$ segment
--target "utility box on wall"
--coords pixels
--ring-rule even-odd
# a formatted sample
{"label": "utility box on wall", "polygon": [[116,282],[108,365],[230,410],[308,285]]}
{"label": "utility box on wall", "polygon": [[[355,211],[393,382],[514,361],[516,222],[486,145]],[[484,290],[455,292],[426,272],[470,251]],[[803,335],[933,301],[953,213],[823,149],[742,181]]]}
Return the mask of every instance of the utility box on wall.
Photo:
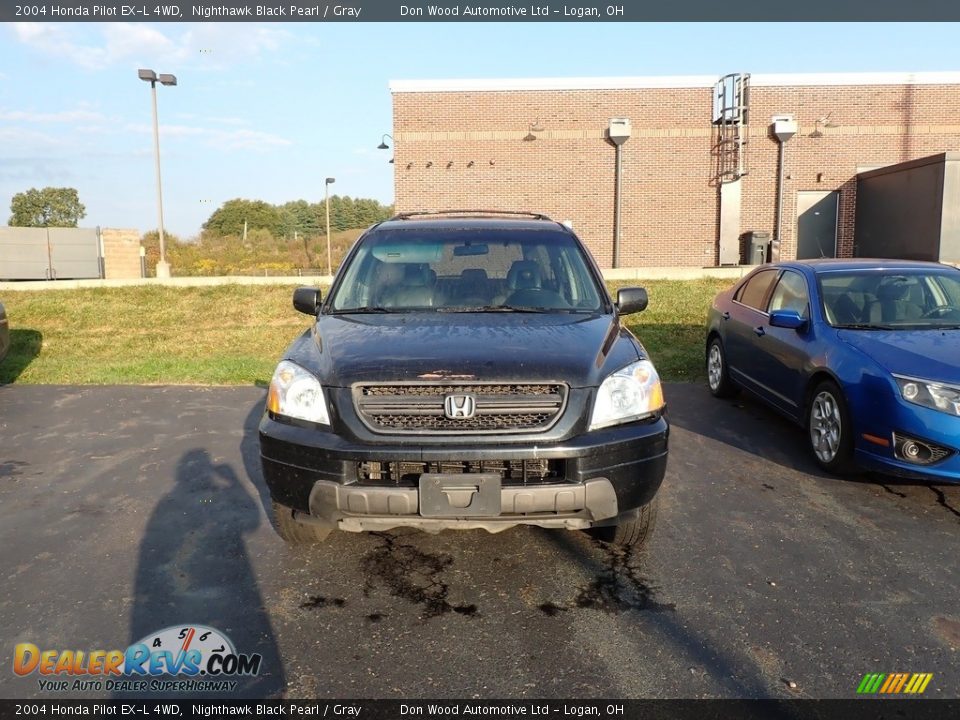
{"label": "utility box on wall", "polygon": [[960,152],[946,152],[932,156],[864,172],[857,175],[857,184],[854,251],[855,257],[871,257],[939,261],[960,264]]}

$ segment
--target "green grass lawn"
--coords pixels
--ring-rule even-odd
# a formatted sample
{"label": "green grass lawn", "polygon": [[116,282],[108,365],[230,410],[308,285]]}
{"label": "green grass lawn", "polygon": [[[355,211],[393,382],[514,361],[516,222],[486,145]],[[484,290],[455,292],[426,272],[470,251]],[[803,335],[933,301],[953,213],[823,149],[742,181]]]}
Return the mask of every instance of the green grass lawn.
{"label": "green grass lawn", "polygon": [[[291,304],[292,286],[229,286],[192,288],[142,287],[46,291],[9,291],[2,298],[10,320],[12,348],[0,367],[0,383],[67,384],[247,384],[268,381],[283,350],[295,336],[309,326],[310,318],[295,311]],[[727,280],[651,281],[643,283],[651,296],[648,310],[628,318],[628,326],[641,338],[665,380],[694,381],[703,378],[703,332],[706,310],[714,294],[732,283]],[[626,283],[615,283],[611,290]]]}

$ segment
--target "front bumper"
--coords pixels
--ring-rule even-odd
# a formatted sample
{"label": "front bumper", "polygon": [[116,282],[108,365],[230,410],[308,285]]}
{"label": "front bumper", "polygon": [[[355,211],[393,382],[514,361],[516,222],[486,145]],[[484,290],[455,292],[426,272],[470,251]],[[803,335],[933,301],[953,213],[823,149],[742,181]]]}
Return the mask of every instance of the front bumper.
{"label": "front bumper", "polygon": [[[450,528],[482,528],[493,532],[522,523],[550,527],[584,528],[611,521],[644,505],[654,497],[665,475],[669,429],[665,417],[608,428],[553,443],[520,442],[500,443],[478,438],[470,445],[438,445],[403,443],[368,444],[354,441],[328,431],[280,422],[265,415],[260,425],[261,458],[264,478],[275,500],[294,509],[303,519],[354,531],[413,526],[432,531]],[[410,462],[425,463],[495,461],[563,460],[563,476],[544,482],[526,484],[504,480],[500,493],[500,514],[486,517],[439,518],[422,516],[417,485],[362,483],[357,466],[367,462]]]}
{"label": "front bumper", "polygon": [[[957,442],[960,437],[960,418],[929,408],[906,402],[893,393],[886,395],[878,393],[871,398],[871,403],[861,408],[855,408],[856,416],[864,418],[857,436],[855,453],[857,462],[862,468],[903,478],[929,482],[960,483],[960,447]],[[929,464],[919,464],[897,456],[894,445],[894,433],[947,449],[951,453],[942,460]],[[866,433],[889,441],[889,445],[883,446],[865,439],[861,433]]]}

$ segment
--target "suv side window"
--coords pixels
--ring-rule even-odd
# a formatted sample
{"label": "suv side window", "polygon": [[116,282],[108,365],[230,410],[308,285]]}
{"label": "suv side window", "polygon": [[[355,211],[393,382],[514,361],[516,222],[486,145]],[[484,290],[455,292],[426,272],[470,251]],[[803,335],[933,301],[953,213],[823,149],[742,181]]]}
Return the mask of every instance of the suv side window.
{"label": "suv side window", "polygon": [[777,276],[778,271],[775,268],[758,272],[743,285],[738,292],[735,298],[738,302],[760,311],[764,311],[766,298],[770,288]]}
{"label": "suv side window", "polygon": [[808,305],[809,301],[808,292],[805,280],[800,274],[790,270],[785,270],[782,275],[774,291],[769,304],[769,311],[780,310],[795,310],[804,318],[808,318]]}

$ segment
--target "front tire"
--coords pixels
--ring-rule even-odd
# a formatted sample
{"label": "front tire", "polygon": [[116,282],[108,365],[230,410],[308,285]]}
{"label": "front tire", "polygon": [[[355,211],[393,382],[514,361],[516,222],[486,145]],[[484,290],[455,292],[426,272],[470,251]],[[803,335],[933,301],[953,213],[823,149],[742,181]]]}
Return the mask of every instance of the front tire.
{"label": "front tire", "polygon": [[851,470],[853,453],[853,431],[851,418],[844,395],[836,383],[830,380],[824,380],[815,387],[811,395],[807,410],[807,433],[808,443],[815,460],[823,469],[835,474],[845,474]]}
{"label": "front tire", "polygon": [[295,519],[293,509],[273,500],[272,505],[275,529],[280,537],[287,543],[293,545],[298,545],[318,543],[326,540],[333,530],[318,524],[300,522]]}
{"label": "front tire", "polygon": [[730,379],[722,340],[717,336],[713,336],[708,343],[706,357],[707,381],[711,394],[718,398],[725,398],[730,397],[736,393],[736,388]]}
{"label": "front tire", "polygon": [[650,502],[639,508],[635,515],[625,518],[621,518],[616,525],[592,528],[588,531],[591,536],[600,541],[625,549],[641,549],[649,540],[653,533],[655,527],[659,504],[659,499],[656,495]]}

